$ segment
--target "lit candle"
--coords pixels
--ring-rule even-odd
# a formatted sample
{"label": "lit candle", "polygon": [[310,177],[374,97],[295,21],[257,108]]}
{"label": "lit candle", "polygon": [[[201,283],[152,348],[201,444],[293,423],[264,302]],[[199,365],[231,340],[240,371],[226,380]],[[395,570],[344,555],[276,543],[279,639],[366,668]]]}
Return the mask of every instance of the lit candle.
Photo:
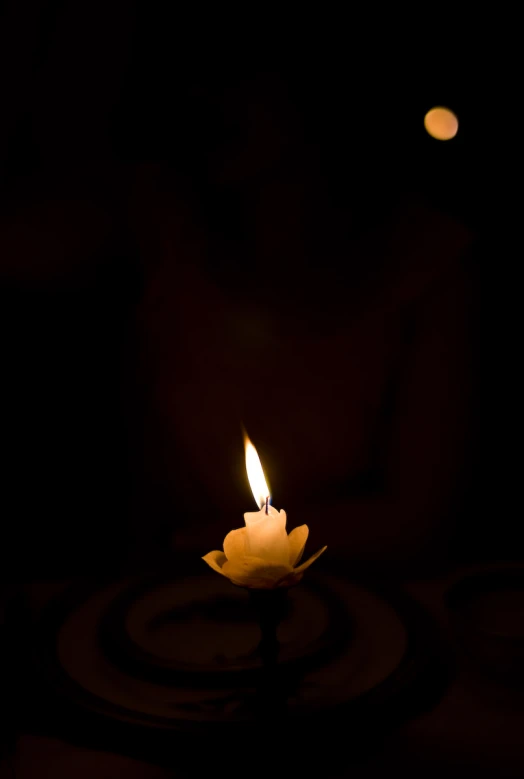
{"label": "lit candle", "polygon": [[267,589],[292,586],[301,579],[304,571],[326,550],[325,546],[304,563],[298,565],[302,556],[309,531],[306,525],[298,526],[288,534],[286,530],[287,517],[284,510],[279,511],[270,505],[270,494],[256,449],[246,436],[245,445],[247,474],[255,499],[260,507],[258,512],[244,513],[245,527],[230,532],[224,540],[223,551],[212,551],[203,557],[204,561],[219,573],[226,576],[237,585],[258,589]]}
{"label": "lit candle", "polygon": [[286,564],[289,559],[289,544],[286,529],[286,513],[275,510],[270,504],[270,495],[258,454],[254,446],[246,436],[245,448],[246,467],[250,484],[255,500],[261,507],[260,512],[249,512],[244,514],[244,520],[247,528],[246,539],[246,549],[249,554],[281,564]]}

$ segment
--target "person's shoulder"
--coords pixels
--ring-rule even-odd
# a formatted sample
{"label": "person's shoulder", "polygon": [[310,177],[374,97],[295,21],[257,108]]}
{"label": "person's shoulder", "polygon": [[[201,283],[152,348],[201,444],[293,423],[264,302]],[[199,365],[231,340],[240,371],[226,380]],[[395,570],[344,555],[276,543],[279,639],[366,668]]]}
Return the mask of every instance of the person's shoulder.
{"label": "person's shoulder", "polygon": [[462,274],[475,242],[475,235],[467,226],[450,214],[437,209],[422,198],[409,197],[399,203],[392,215],[386,234],[386,251],[390,280],[402,299],[413,299],[426,293],[428,289],[451,275]]}
{"label": "person's shoulder", "polygon": [[446,257],[450,254],[460,254],[474,239],[474,234],[462,221],[448,212],[438,209],[421,196],[410,195],[397,204],[394,215],[397,232],[397,238],[406,238],[408,233],[412,244],[420,249],[431,250],[430,256],[441,260],[445,259],[440,252],[446,250]]}

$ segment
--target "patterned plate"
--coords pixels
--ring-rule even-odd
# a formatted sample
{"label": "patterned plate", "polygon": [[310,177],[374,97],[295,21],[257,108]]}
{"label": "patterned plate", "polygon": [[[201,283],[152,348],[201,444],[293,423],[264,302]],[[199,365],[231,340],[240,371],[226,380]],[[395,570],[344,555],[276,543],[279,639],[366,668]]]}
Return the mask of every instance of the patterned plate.
{"label": "patterned plate", "polygon": [[[39,641],[35,646],[40,676],[55,695],[97,715],[149,728],[192,731],[215,722],[225,726],[249,725],[256,718],[261,668],[256,649],[260,637],[246,591],[211,573],[178,579],[126,579],[83,593],[72,591],[44,615]],[[359,717],[366,711],[391,703],[405,687],[413,687],[432,659],[434,637],[423,614],[407,600],[385,597],[345,579],[321,574],[311,575],[289,593],[289,611],[278,629],[281,646],[279,665],[288,680],[286,716],[291,720],[344,711],[346,716]]]}

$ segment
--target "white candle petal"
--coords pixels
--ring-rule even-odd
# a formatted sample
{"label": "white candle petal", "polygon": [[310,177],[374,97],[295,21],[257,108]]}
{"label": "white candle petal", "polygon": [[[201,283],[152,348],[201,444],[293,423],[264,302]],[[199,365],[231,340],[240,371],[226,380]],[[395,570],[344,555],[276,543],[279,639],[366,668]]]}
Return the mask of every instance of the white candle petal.
{"label": "white candle petal", "polygon": [[216,550],[208,553],[202,559],[213,569],[217,572],[223,575],[226,575],[223,570],[223,566],[227,561],[226,555],[221,551]]}
{"label": "white candle petal", "polygon": [[245,527],[236,529],[228,533],[224,540],[223,545],[225,555],[229,561],[233,562],[237,560],[242,560],[246,554],[247,529]]}
{"label": "white candle petal", "polygon": [[327,548],[327,546],[324,546],[314,554],[305,562],[298,567],[294,569],[295,574],[301,573],[307,569]]}
{"label": "white candle petal", "polygon": [[291,566],[297,565],[302,557],[309,532],[308,525],[303,525],[295,528],[290,532],[288,538],[290,549],[290,557],[289,561]]}
{"label": "white candle petal", "polygon": [[252,556],[246,556],[242,561],[233,563],[227,560],[224,566],[223,573],[235,584],[246,587],[267,589],[275,587],[278,581],[287,576],[292,570],[290,566],[282,565],[273,565],[269,564],[263,559]]}

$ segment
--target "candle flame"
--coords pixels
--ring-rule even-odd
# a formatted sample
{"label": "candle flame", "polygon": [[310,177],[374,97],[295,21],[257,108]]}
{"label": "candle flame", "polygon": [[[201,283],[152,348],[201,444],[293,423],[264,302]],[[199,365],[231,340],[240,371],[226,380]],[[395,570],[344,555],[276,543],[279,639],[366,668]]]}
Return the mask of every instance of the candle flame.
{"label": "candle flame", "polygon": [[248,478],[255,500],[261,509],[264,506],[267,498],[270,494],[259,457],[256,449],[249,439],[246,434],[245,439],[245,453],[246,467]]}

